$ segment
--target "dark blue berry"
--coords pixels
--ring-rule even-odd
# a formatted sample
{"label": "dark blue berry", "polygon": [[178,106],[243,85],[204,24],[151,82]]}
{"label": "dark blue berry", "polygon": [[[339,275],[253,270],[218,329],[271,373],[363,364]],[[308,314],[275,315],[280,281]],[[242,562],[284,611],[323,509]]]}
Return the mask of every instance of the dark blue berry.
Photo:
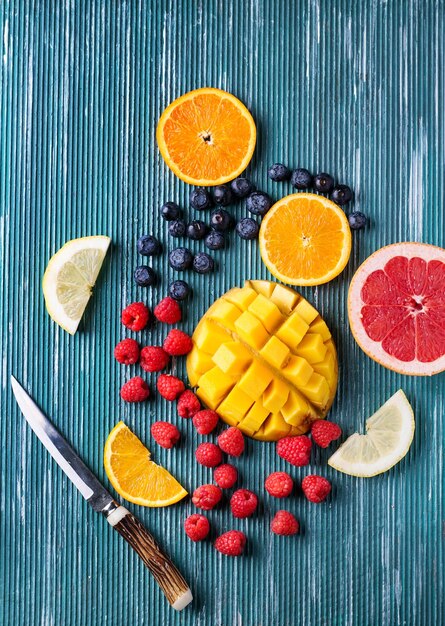
{"label": "dark blue berry", "polygon": [[205,243],[206,247],[212,250],[217,250],[221,249],[225,247],[225,238],[222,233],[215,230],[213,230],[205,237]]}
{"label": "dark blue berry", "polygon": [[344,185],[337,185],[333,190],[331,194],[331,199],[336,203],[341,206],[345,205],[352,199],[353,195],[352,190],[348,186]]}
{"label": "dark blue berry", "polygon": [[189,238],[195,240],[200,240],[205,236],[208,231],[208,227],[203,221],[199,220],[195,220],[187,225],[186,233]]}
{"label": "dark blue berry", "polygon": [[190,194],[190,204],[194,209],[199,210],[204,210],[210,208],[212,205],[212,200],[208,190],[202,188],[198,188],[193,190]]}
{"label": "dark blue berry", "polygon": [[297,168],[292,171],[291,177],[290,181],[293,187],[300,190],[305,189],[311,188],[313,183],[313,177],[307,169],[303,168]]}
{"label": "dark blue berry", "polygon": [[366,226],[368,221],[366,216],[361,212],[357,211],[349,214],[348,218],[349,224],[351,229],[356,230],[362,229]]}
{"label": "dark blue berry", "polygon": [[326,173],[318,173],[314,178],[313,184],[315,189],[319,192],[325,193],[329,193],[334,187],[334,178]]}
{"label": "dark blue berry", "polygon": [[257,191],[252,193],[251,193],[247,199],[247,209],[252,213],[256,215],[264,216],[271,207],[273,203],[272,199],[264,192]]}
{"label": "dark blue berry", "polygon": [[213,187],[213,198],[214,202],[218,205],[225,206],[229,205],[232,201],[232,192],[229,186],[225,185],[221,185]]}
{"label": "dark blue berry", "polygon": [[254,189],[254,185],[246,178],[241,177],[236,179],[231,182],[231,189],[234,195],[239,198],[243,198],[248,196]]}
{"label": "dark blue berry", "polygon": [[211,217],[210,224],[212,229],[222,232],[224,232],[234,227],[234,220],[232,216],[226,210],[222,209],[218,209],[212,212]]}
{"label": "dark blue berry", "polygon": [[278,182],[284,181],[289,179],[290,175],[290,170],[284,165],[280,163],[274,163],[268,170],[268,177],[272,180]]}
{"label": "dark blue berry", "polygon": [[212,258],[207,253],[201,252],[196,254],[193,260],[193,267],[194,271],[200,274],[205,274],[213,271],[214,267],[214,262]]}
{"label": "dark blue berry", "polygon": [[259,225],[256,221],[251,218],[243,218],[237,223],[236,227],[236,231],[239,236],[243,239],[249,240],[254,239],[258,236],[259,230]]}
{"label": "dark blue berry", "polygon": [[180,208],[176,203],[172,202],[166,202],[161,208],[161,214],[163,218],[167,221],[175,220],[181,218],[182,212]]}
{"label": "dark blue berry", "polygon": [[150,235],[143,235],[138,239],[137,244],[137,249],[140,254],[146,256],[150,256],[158,254],[161,252],[162,247],[160,243],[154,236]]}
{"label": "dark blue berry", "polygon": [[136,283],[140,286],[144,287],[149,286],[154,286],[157,281],[157,276],[154,270],[147,266],[137,266],[134,272],[134,279]]}
{"label": "dark blue berry", "polygon": [[181,301],[187,298],[190,292],[190,288],[187,282],[181,280],[177,280],[172,282],[169,286],[169,294],[173,299]]}
{"label": "dark blue berry", "polygon": [[169,260],[170,266],[174,269],[182,271],[188,269],[191,265],[193,260],[193,256],[190,250],[186,248],[176,248],[169,253]]}
{"label": "dark blue berry", "polygon": [[184,221],[182,220],[174,220],[169,223],[168,230],[170,235],[174,237],[181,237],[185,235],[186,229],[186,225]]}

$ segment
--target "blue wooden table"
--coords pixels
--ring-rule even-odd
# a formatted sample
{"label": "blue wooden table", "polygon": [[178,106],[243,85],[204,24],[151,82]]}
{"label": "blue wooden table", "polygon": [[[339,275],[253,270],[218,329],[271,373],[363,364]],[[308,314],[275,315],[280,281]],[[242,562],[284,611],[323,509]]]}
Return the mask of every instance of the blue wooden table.
{"label": "blue wooden table", "polygon": [[[131,626],[171,624],[210,626],[431,626],[444,625],[444,374],[429,379],[400,376],[380,367],[360,352],[349,331],[345,303],[349,281],[361,261],[382,245],[406,239],[444,245],[444,2],[426,0],[183,1],[3,0],[0,4],[0,115],[1,367],[0,622],[6,626]],[[159,399],[136,407],[119,401],[119,388],[127,374],[112,358],[113,345],[126,334],[119,321],[121,307],[137,298],[154,304],[165,292],[172,274],[164,256],[157,266],[163,281],[157,289],[146,291],[132,283],[137,237],[150,231],[170,245],[157,209],[168,199],[187,205],[188,187],[172,175],[158,154],[154,131],[161,112],[175,97],[198,86],[217,86],[236,94],[250,108],[258,126],[258,145],[247,175],[276,199],[292,190],[267,180],[267,165],[275,161],[331,173],[356,191],[354,207],[370,216],[370,229],[355,234],[349,266],[338,279],[326,285],[301,291],[324,314],[338,346],[341,380],[331,416],[349,434],[363,427],[365,418],[402,386],[415,409],[417,428],[410,454],[391,472],[366,481],[340,475],[325,465],[329,451],[317,451],[310,467],[333,481],[333,496],[325,505],[312,505],[297,494],[285,504],[301,519],[302,535],[287,540],[269,534],[270,516],[280,506],[264,495],[263,479],[272,469],[286,469],[272,445],[250,441],[239,465],[242,485],[261,493],[260,514],[235,524],[226,506],[209,514],[216,533],[235,526],[249,535],[247,556],[233,560],[218,555],[209,542],[194,546],[182,531],[182,520],[195,509],[190,502],[157,511],[129,506],[162,542],[190,581],[197,600],[182,614],[173,613],[137,557],[82,500],[27,427],[10,394],[9,374],[15,374],[103,480],[102,448],[108,432],[121,418],[152,448],[156,460],[170,469],[189,490],[211,479],[211,471],[197,466],[192,454],[198,440],[190,423],[180,423],[184,442],[174,451],[161,450],[149,436],[150,423],[159,418],[177,420],[174,409]],[[111,235],[113,243],[79,332],[73,338],[55,326],[46,313],[40,283],[48,259],[67,239],[94,234]],[[194,296],[187,306],[184,329],[191,331],[210,303],[228,288],[250,278],[269,277],[255,244],[232,239],[229,251],[215,252],[218,268],[213,276],[193,277]],[[160,341],[164,331],[159,327],[143,335],[147,343]],[[234,211],[239,217],[246,212],[240,204]],[[291,473],[297,480],[305,473],[297,469]]]}

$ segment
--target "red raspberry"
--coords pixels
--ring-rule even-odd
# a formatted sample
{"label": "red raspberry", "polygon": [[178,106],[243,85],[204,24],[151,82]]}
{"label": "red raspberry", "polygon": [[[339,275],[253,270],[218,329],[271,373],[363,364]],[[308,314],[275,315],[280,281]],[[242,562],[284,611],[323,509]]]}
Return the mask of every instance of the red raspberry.
{"label": "red raspberry", "polygon": [[324,501],[329,494],[331,490],[331,485],[329,481],[325,478],[317,475],[308,475],[303,479],[302,484],[302,489],[305,495],[308,500],[314,503],[320,503]]}
{"label": "red raspberry", "polygon": [[151,433],[156,442],[162,447],[168,449],[172,448],[178,441],[180,437],[180,433],[176,426],[170,423],[166,422],[159,421],[152,424],[151,429]]}
{"label": "red raspberry", "polygon": [[131,330],[135,331],[139,331],[143,330],[146,326],[149,320],[150,314],[149,310],[144,303],[140,302],[136,302],[129,305],[122,311],[122,322],[125,326]]}
{"label": "red raspberry", "polygon": [[222,492],[220,488],[214,485],[210,484],[206,484],[197,488],[194,492],[192,498],[192,502],[199,508],[206,510],[211,510],[218,504],[222,497]]}
{"label": "red raspberry", "polygon": [[204,516],[200,514],[192,514],[184,521],[184,525],[185,531],[187,535],[191,540],[195,542],[200,541],[206,538],[208,534],[210,529],[210,525],[208,519]]}
{"label": "red raspberry", "polygon": [[190,352],[193,346],[193,343],[191,337],[182,331],[175,329],[171,329],[163,343],[164,350],[171,355],[175,356],[179,356],[184,355]]}
{"label": "red raspberry", "polygon": [[191,418],[201,409],[201,405],[199,400],[195,394],[190,390],[186,390],[180,395],[177,406],[178,414],[183,418]]}
{"label": "red raspberry", "polygon": [[341,428],[337,424],[323,420],[318,420],[313,423],[311,431],[312,440],[319,446],[322,448],[327,448],[332,441],[339,439],[342,433]]}
{"label": "red raspberry", "polygon": [[298,467],[307,465],[309,463],[312,444],[310,440],[307,436],[301,435],[299,436],[290,436],[280,439],[277,443],[277,452],[279,456],[293,465]]}
{"label": "red raspberry", "polygon": [[119,342],[116,346],[114,350],[114,356],[119,363],[127,365],[135,364],[139,358],[139,345],[134,339],[128,338]]}
{"label": "red raspberry", "polygon": [[270,527],[272,532],[279,535],[287,536],[297,534],[299,531],[299,523],[295,516],[289,512],[283,510],[279,510],[275,515],[271,523]]}
{"label": "red raspberry", "polygon": [[230,427],[218,436],[218,444],[222,451],[228,454],[228,455],[238,457],[243,453],[244,449],[244,439],[243,435],[239,429],[235,427]]}
{"label": "red raspberry", "polygon": [[175,400],[179,394],[183,392],[185,388],[184,383],[175,376],[165,374],[161,374],[158,378],[157,383],[157,388],[161,396],[165,398],[166,400],[171,401]]}
{"label": "red raspberry", "polygon": [[157,319],[161,322],[169,324],[175,324],[181,320],[181,309],[177,301],[170,297],[164,297],[154,309],[154,314]]}
{"label": "red raspberry", "polygon": [[169,361],[169,355],[164,351],[162,347],[154,346],[150,346],[142,348],[140,358],[140,364],[142,368],[146,371],[150,372],[154,372],[162,370],[166,367]]}
{"label": "red raspberry", "polygon": [[236,482],[238,477],[238,473],[236,468],[230,464],[223,464],[215,469],[214,474],[214,479],[218,486],[224,489],[228,489],[232,487]]}
{"label": "red raspberry", "polygon": [[253,514],[257,507],[258,501],[256,494],[246,489],[239,489],[233,493],[230,502],[230,504],[233,516],[237,518],[243,518],[248,517]]}
{"label": "red raspberry", "polygon": [[222,462],[222,453],[219,447],[212,443],[202,443],[196,448],[195,455],[197,462],[206,467],[215,467]]}
{"label": "red raspberry", "polygon": [[216,426],[219,420],[218,414],[214,411],[209,409],[205,409],[200,411],[193,416],[193,423],[198,433],[204,435],[210,434]]}
{"label": "red raspberry", "polygon": [[243,553],[246,541],[246,537],[244,533],[240,531],[232,530],[221,535],[215,540],[214,547],[221,553],[228,556],[239,556]]}
{"label": "red raspberry", "polygon": [[281,498],[289,496],[292,491],[293,487],[293,481],[291,477],[285,472],[274,472],[267,477],[265,481],[265,487],[267,491],[270,495],[274,497]]}
{"label": "red raspberry", "polygon": [[135,376],[123,385],[120,391],[121,398],[127,402],[138,402],[146,400],[150,394],[148,386],[146,382],[139,376]]}

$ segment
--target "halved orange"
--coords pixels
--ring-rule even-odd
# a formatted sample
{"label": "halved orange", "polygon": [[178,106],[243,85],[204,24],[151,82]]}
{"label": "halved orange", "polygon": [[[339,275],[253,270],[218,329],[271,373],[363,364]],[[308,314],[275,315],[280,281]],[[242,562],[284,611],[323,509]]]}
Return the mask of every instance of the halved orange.
{"label": "halved orange", "polygon": [[151,454],[138,438],[121,420],[109,434],[104,449],[104,464],[107,475],[115,490],[126,500],[146,507],[161,507],[174,504],[186,496],[187,492],[180,484],[167,470],[151,461]]}
{"label": "halved orange", "polygon": [[322,196],[308,193],[298,193],[285,197],[276,203],[268,212],[261,225],[259,237],[261,255],[265,264],[274,276],[285,283],[303,286],[319,285],[330,281],[343,270],[349,259],[351,248],[351,236],[349,224],[345,214],[336,204]]}
{"label": "halved orange", "polygon": [[256,128],[252,116],[243,103],[231,94],[217,88],[202,88],[187,93],[174,101],[165,109],[159,121],[156,135],[159,148],[166,163],[178,177],[189,184],[205,186],[214,186],[232,180],[241,174],[251,160],[256,142]]}

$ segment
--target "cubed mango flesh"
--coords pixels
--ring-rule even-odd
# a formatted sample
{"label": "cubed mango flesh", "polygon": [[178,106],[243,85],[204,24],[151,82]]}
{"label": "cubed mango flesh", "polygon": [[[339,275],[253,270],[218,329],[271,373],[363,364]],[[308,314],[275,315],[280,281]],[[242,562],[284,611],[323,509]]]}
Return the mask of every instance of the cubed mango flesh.
{"label": "cubed mango flesh", "polygon": [[272,414],[269,416],[256,434],[256,439],[271,441],[275,441],[289,434],[291,428],[284,420],[281,414],[277,413],[278,414]]}
{"label": "cubed mango flesh", "polygon": [[238,424],[242,420],[254,403],[254,399],[241,390],[238,386],[235,386],[228,394],[218,407],[218,411],[224,418],[226,422],[233,426]]}
{"label": "cubed mango flesh", "polygon": [[326,379],[318,373],[314,371],[306,385],[299,386],[300,391],[310,400],[313,405],[323,410],[329,402],[330,390]]}
{"label": "cubed mango flesh", "polygon": [[250,287],[246,287],[242,288],[236,288],[232,289],[225,294],[224,293],[223,299],[234,304],[243,311],[247,310],[250,303],[256,298],[257,294],[255,290]]}
{"label": "cubed mango flesh", "polygon": [[258,361],[253,361],[249,368],[239,380],[238,385],[239,388],[255,400],[260,397],[271,381],[273,377],[273,373],[272,370]]}
{"label": "cubed mango flesh", "polygon": [[229,332],[224,330],[205,317],[199,324],[193,335],[194,342],[199,349],[211,355],[214,354],[221,344],[231,340],[232,336]]}
{"label": "cubed mango flesh", "polygon": [[293,312],[276,332],[276,336],[289,346],[291,350],[295,350],[298,345],[307,332],[308,332],[309,326],[299,315],[300,314]]}
{"label": "cubed mango flesh", "polygon": [[256,292],[263,295],[267,298],[270,299],[271,296],[275,287],[275,285],[273,282],[265,280],[249,280],[247,282],[248,286],[252,287]]}
{"label": "cubed mango flesh", "polygon": [[278,370],[284,367],[288,363],[291,353],[289,347],[274,335],[273,334],[267,342],[264,347],[260,350],[259,354],[271,365]]}
{"label": "cubed mango flesh", "polygon": [[317,418],[317,414],[305,397],[296,390],[291,390],[286,403],[281,409],[281,413],[286,422],[292,426],[296,426],[308,421],[309,420]]}
{"label": "cubed mango flesh", "polygon": [[213,356],[213,363],[219,367],[223,372],[229,375],[234,376],[242,374],[253,360],[253,355],[246,346],[239,342],[232,341],[221,345],[217,350]]}
{"label": "cubed mango flesh", "polygon": [[317,310],[305,299],[301,299],[295,308],[295,312],[298,313],[301,318],[309,325],[316,319],[319,314]]}
{"label": "cubed mango flesh", "polygon": [[288,316],[294,308],[298,301],[299,295],[293,290],[280,284],[276,284],[271,296],[270,297],[271,301],[277,305],[279,309],[284,315]]}
{"label": "cubed mango flesh", "polygon": [[282,409],[288,398],[290,390],[288,384],[279,378],[274,378],[269,384],[262,396],[262,405],[272,413],[276,413]]}
{"label": "cubed mango flesh", "polygon": [[259,294],[248,307],[248,311],[254,315],[262,324],[266,329],[271,334],[285,321],[277,306],[263,295]]}
{"label": "cubed mango flesh", "polygon": [[236,381],[236,378],[229,376],[217,367],[215,366],[200,377],[198,381],[198,388],[202,388],[205,392],[206,396],[213,399],[215,401],[223,398],[234,385]]}
{"label": "cubed mango flesh", "polygon": [[314,371],[311,365],[304,359],[298,356],[292,355],[287,364],[281,371],[284,376],[294,385],[298,387],[306,385],[311,377]]}
{"label": "cubed mango flesh", "polygon": [[264,407],[261,401],[256,401],[253,405],[249,410],[241,422],[241,426],[252,431],[252,433],[256,432],[261,426],[269,415],[270,411]]}
{"label": "cubed mango flesh", "polygon": [[251,313],[245,310],[235,322],[235,329],[241,340],[257,350],[261,349],[268,339],[269,335],[267,331],[260,321]]}
{"label": "cubed mango flesh", "polygon": [[316,333],[307,333],[299,343],[296,349],[296,354],[306,359],[309,363],[314,364],[323,361],[327,351],[327,349],[320,334]]}
{"label": "cubed mango flesh", "polygon": [[214,364],[210,355],[198,349],[196,345],[195,345],[189,354],[187,360],[187,372],[190,384],[193,388],[197,384],[199,377],[204,373],[213,367]]}
{"label": "cubed mango flesh", "polygon": [[310,324],[310,333],[318,333],[321,335],[324,342],[331,338],[331,334],[324,320],[320,318],[315,320],[314,322]]}
{"label": "cubed mango flesh", "polygon": [[236,319],[240,316],[240,311],[238,307],[234,304],[226,301],[222,299],[220,299],[209,309],[208,314],[211,319],[216,321],[233,331],[235,330],[234,323]]}

